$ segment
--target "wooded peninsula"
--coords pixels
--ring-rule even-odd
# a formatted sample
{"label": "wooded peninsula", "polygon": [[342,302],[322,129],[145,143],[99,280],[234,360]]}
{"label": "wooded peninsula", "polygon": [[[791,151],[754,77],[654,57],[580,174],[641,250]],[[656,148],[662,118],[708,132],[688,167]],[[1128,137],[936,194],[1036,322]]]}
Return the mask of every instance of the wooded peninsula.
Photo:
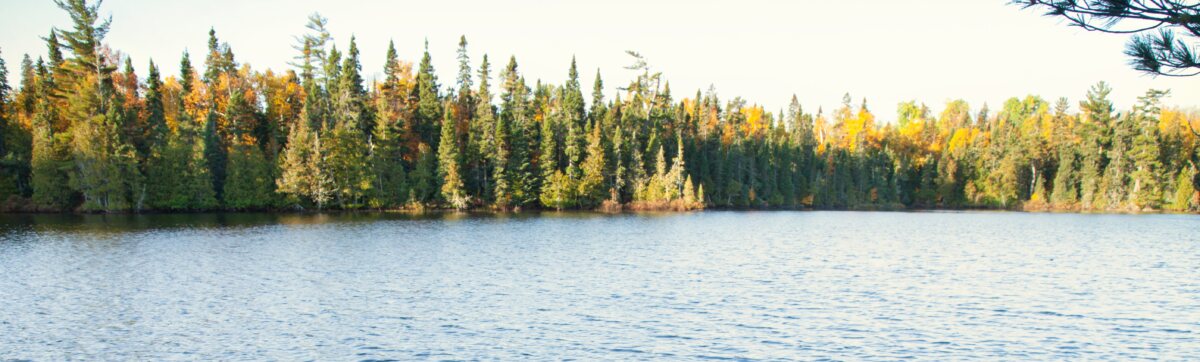
{"label": "wooded peninsula", "polygon": [[390,42],[381,80],[365,82],[354,37],[340,51],[321,15],[309,17],[309,33],[299,36],[292,70],[256,70],[237,61],[233,49],[211,32],[201,68],[184,51],[178,75],[163,75],[152,60],[140,76],[128,57],[103,42],[111,22],[101,18],[97,5],[71,0],[59,4],[73,19],[73,29],[53,29],[45,36],[46,55],[24,56],[19,67],[20,86],[10,87],[4,62],[0,60],[0,195],[0,210],[15,211],[137,212],[145,211],[370,209],[387,210],[457,209],[526,210],[530,209],[683,210],[707,208],[946,209],[975,208],[1097,211],[1200,210],[1197,170],[1199,112],[1162,106],[1167,91],[1148,90],[1130,110],[1117,111],[1108,98],[1110,87],[1102,82],[1089,89],[1074,113],[1068,99],[1011,98],[993,113],[986,104],[974,111],[964,100],[949,101],[939,115],[916,101],[899,104],[895,122],[877,122],[865,99],[857,102],[847,94],[837,110],[805,109],[794,96],[787,109],[773,112],[738,97],[721,101],[713,89],[682,98],[673,93],[667,80],[635,52],[630,52],[634,76],[614,99],[606,99],[599,70],[588,100],[572,59],[563,85],[526,80],[513,56],[496,68],[485,54],[477,63],[468,57],[466,37],[459,41],[457,77],[451,85],[438,81],[427,49],[416,66],[400,59]]}

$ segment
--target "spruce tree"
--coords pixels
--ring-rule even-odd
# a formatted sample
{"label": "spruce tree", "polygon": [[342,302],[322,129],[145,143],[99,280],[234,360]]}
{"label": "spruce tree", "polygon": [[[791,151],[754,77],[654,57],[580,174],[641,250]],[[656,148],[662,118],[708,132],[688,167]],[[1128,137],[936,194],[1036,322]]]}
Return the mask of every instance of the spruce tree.
{"label": "spruce tree", "polygon": [[491,154],[491,162],[493,166],[492,177],[494,181],[493,194],[493,203],[494,207],[505,211],[513,205],[513,198],[511,186],[512,181],[509,167],[510,143],[509,141],[511,132],[508,121],[509,117],[502,116],[497,118],[495,127],[493,133],[494,143]]}
{"label": "spruce tree", "polygon": [[428,42],[426,41],[425,50],[418,70],[416,86],[413,90],[417,104],[414,116],[415,129],[421,141],[427,144],[437,144],[437,127],[443,114],[442,103],[439,93],[439,87],[428,49]]}
{"label": "spruce tree", "polygon": [[440,179],[440,193],[444,201],[451,207],[457,210],[464,210],[469,204],[470,197],[466,193],[463,178],[459,148],[455,134],[455,125],[453,119],[453,113],[448,106],[443,120],[438,153],[438,175]]}
{"label": "spruce tree", "polygon": [[149,74],[146,81],[146,91],[145,98],[147,137],[147,148],[152,149],[160,148],[165,142],[169,130],[166,123],[165,112],[163,103],[162,82],[158,67],[157,68],[152,59],[149,64]]}
{"label": "spruce tree", "polygon": [[389,42],[384,68],[385,80],[379,87],[380,92],[376,95],[377,105],[368,146],[372,177],[372,188],[368,206],[375,208],[394,208],[403,207],[409,196],[407,175],[404,163],[405,122],[401,115],[403,100],[399,93],[400,81],[400,65],[393,42]]}
{"label": "spruce tree", "polygon": [[1076,166],[1076,153],[1074,149],[1075,145],[1065,145],[1059,147],[1057,158],[1058,166],[1053,184],[1053,189],[1051,199],[1051,204],[1057,208],[1071,208],[1076,202],[1078,198],[1078,184]]}
{"label": "spruce tree", "polygon": [[587,155],[582,164],[582,177],[578,184],[579,206],[586,208],[595,208],[608,196],[604,186],[604,175],[606,168],[605,150],[602,142],[601,131],[600,127],[594,127],[588,138]]}
{"label": "spruce tree", "polygon": [[303,208],[303,205],[310,202],[320,209],[331,199],[331,179],[320,166],[323,161],[321,145],[319,136],[307,121],[300,121],[290,131],[287,143],[280,161],[280,175],[276,181],[277,190],[289,196],[289,203],[298,208]]}
{"label": "spruce tree", "polygon": [[[567,132],[563,148],[568,168],[577,168],[582,163],[585,150],[587,133],[585,129],[587,121],[585,111],[586,106],[581,89],[575,58],[572,58],[567,81],[563,89],[561,101]],[[569,171],[568,176],[577,177],[579,176]]]}
{"label": "spruce tree", "polygon": [[485,203],[490,203],[494,198],[494,183],[493,176],[495,155],[497,146],[496,135],[496,116],[490,88],[490,64],[485,53],[479,71],[479,85],[476,93],[474,109],[475,113],[469,128],[469,140],[468,144],[477,161],[472,166],[472,175],[477,181],[477,187],[473,192]]}
{"label": "spruce tree", "polygon": [[225,182],[224,207],[235,210],[249,210],[264,209],[274,205],[274,192],[271,165],[262,151],[256,144],[237,143],[230,148],[229,169]]}
{"label": "spruce tree", "polygon": [[428,145],[422,143],[418,145],[416,165],[410,175],[410,193],[408,199],[408,203],[418,207],[423,207],[430,206],[436,199],[439,192],[437,185],[438,171],[437,160],[437,156]]}
{"label": "spruce tree", "polygon": [[371,192],[371,197],[368,203],[371,208],[391,208],[402,207],[408,196],[407,185],[407,176],[404,169],[403,150],[396,123],[385,118],[383,114],[375,118],[376,124],[373,129],[369,151],[369,160],[372,171],[373,182]]}
{"label": "spruce tree", "polygon": [[360,73],[359,55],[355,40],[352,36],[347,55],[338,73],[340,77],[337,86],[329,91],[335,98],[333,112],[334,124],[332,130],[326,132],[326,142],[323,143],[325,159],[319,166],[328,174],[335,189],[334,197],[340,208],[355,208],[363,206],[372,186],[368,164],[369,151],[363,131],[362,123],[370,122],[365,111],[365,94]]}

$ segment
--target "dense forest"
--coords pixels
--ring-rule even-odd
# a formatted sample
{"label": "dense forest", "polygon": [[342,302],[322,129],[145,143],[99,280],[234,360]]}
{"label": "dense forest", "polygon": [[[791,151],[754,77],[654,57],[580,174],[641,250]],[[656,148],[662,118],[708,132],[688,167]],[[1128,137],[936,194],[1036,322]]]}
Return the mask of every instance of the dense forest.
{"label": "dense forest", "polygon": [[467,39],[459,40],[457,77],[451,85],[438,81],[427,50],[415,66],[398,58],[394,45],[389,43],[382,79],[365,82],[354,37],[340,51],[319,14],[309,18],[309,33],[299,37],[292,70],[257,70],[237,62],[232,48],[211,31],[201,67],[185,52],[180,60],[180,75],[163,75],[152,60],[140,76],[128,58],[103,43],[110,22],[101,18],[96,4],[70,0],[59,4],[72,17],[73,29],[53,29],[45,36],[46,54],[21,59],[18,86],[10,86],[2,58],[0,68],[0,200],[5,210],[107,212],[286,209],[586,209],[807,208],[830,209],[982,208],[1080,210],[1197,210],[1197,112],[1162,107],[1167,91],[1149,90],[1131,110],[1117,111],[1108,97],[1111,88],[1102,82],[1090,88],[1074,114],[1067,99],[1011,98],[993,113],[986,104],[974,111],[962,100],[949,101],[939,115],[917,101],[899,104],[896,123],[878,122],[865,101],[845,96],[841,106],[830,111],[805,109],[794,96],[788,109],[772,112],[738,97],[722,101],[712,89],[678,99],[661,73],[653,72],[640,54],[629,52],[636,75],[613,99],[605,99],[599,70],[588,100],[572,59],[564,85],[524,79],[515,56],[493,66],[486,55],[474,63],[467,55]]}

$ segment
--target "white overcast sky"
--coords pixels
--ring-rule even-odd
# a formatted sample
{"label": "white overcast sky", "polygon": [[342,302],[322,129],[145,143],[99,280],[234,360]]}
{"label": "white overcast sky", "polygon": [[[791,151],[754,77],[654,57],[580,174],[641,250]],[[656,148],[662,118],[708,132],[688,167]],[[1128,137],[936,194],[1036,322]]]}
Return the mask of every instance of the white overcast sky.
{"label": "white overcast sky", "polygon": [[[585,1],[516,0],[416,1],[211,0],[207,1],[108,0],[100,10],[114,20],[106,43],[130,56],[141,75],[151,57],[169,74],[176,74],[182,50],[191,50],[193,63],[201,66],[209,28],[215,28],[220,40],[230,44],[238,61],[260,69],[284,69],[294,54],[293,35],[303,34],[307,14],[318,12],[327,17],[335,40],[343,51],[351,35],[356,34],[368,80],[380,74],[388,39],[394,40],[401,58],[416,63],[426,38],[442,85],[453,83],[457,69],[455,50],[460,34],[467,37],[474,67],[487,52],[495,75],[513,54],[529,81],[563,82],[572,56],[577,56],[583,83],[590,91],[595,69],[600,69],[610,97],[633,76],[625,50],[638,50],[669,79],[676,100],[714,85],[723,101],[738,95],[777,112],[795,93],[807,110],[836,107],[848,91],[857,105],[864,96],[880,120],[894,121],[897,102],[914,99],[939,112],[947,100],[963,98],[976,110],[986,101],[994,113],[1006,98],[1034,94],[1050,100],[1068,96],[1074,109],[1090,85],[1105,79],[1114,89],[1112,96],[1119,108],[1126,108],[1149,88],[1173,90],[1167,103],[1191,108],[1200,94],[1200,78],[1148,77],[1130,69],[1122,52],[1127,36],[1087,32],[998,0],[939,0],[915,1],[857,0],[824,1],[710,0],[670,1],[631,0]],[[43,55],[46,49],[41,39],[51,27],[71,27],[68,17],[49,0],[0,0],[0,48],[15,86],[22,54]]]}

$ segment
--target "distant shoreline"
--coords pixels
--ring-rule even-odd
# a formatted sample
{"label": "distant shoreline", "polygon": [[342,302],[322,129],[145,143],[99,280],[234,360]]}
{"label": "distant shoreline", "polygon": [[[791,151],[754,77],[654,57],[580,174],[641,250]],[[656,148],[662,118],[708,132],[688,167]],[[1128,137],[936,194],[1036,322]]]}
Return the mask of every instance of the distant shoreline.
{"label": "distant shoreline", "polygon": [[65,211],[13,210],[0,211],[0,215],[179,215],[202,214],[268,214],[291,215],[346,214],[396,214],[417,215],[462,214],[529,215],[534,214],[555,213],[628,214],[651,213],[686,213],[712,211],[724,212],[731,211],[757,211],[766,212],[789,211],[814,212],[821,211],[872,212],[1004,212],[1060,214],[1095,214],[1118,215],[1161,214],[1200,215],[1200,213],[1159,209],[1136,210],[1126,209],[1102,210],[1090,210],[1055,208],[989,208],[983,207],[951,208],[898,207],[811,208],[761,207],[711,207],[684,210],[662,209],[636,209],[626,207],[616,210],[588,209],[567,209],[559,210],[539,208],[508,210],[499,210],[491,208],[473,208],[457,210],[451,208],[397,209],[299,209],[291,208],[239,210],[221,209],[175,211],[149,210],[144,211],[98,212]]}

